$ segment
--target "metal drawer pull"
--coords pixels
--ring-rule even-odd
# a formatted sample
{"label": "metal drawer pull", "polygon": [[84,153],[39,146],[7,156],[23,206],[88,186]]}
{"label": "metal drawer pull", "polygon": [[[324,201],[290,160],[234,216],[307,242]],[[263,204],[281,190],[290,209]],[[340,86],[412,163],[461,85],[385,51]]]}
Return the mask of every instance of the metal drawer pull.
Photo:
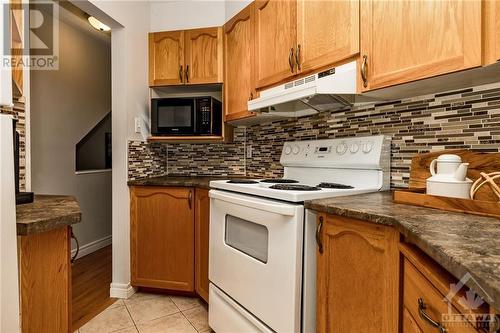
{"label": "metal drawer pull", "polygon": [[317,227],[316,236],[316,240],[318,247],[319,253],[323,254],[323,246],[321,236],[321,232],[323,223],[323,219],[322,215],[319,219],[319,223]]}
{"label": "metal drawer pull", "polygon": [[294,49],[292,48],[290,49],[289,58],[289,64],[291,72],[292,74],[294,71],[293,55]]}
{"label": "metal drawer pull", "polygon": [[190,209],[192,208],[192,192],[190,189],[188,197],[189,210]]}
{"label": "metal drawer pull", "polygon": [[367,57],[368,56],[364,55],[361,67],[361,75],[363,82],[363,86],[366,88],[368,86],[367,73]]}
{"label": "metal drawer pull", "polygon": [[189,83],[189,65],[186,65],[185,75],[186,79],[186,83]]}
{"label": "metal drawer pull", "polygon": [[425,311],[426,310],[426,306],[422,298],[418,298],[418,308],[420,317],[426,321],[431,325],[439,330],[440,333],[446,333],[446,329],[438,322],[433,320]]}
{"label": "metal drawer pull", "polygon": [[296,58],[297,68],[300,72],[301,69],[300,56],[301,45],[299,43],[296,49],[296,56],[295,56]]}
{"label": "metal drawer pull", "polygon": [[180,65],[179,70],[179,77],[181,84],[183,81],[183,67],[184,66]]}
{"label": "metal drawer pull", "polygon": [[79,253],[80,248],[78,240],[74,234],[73,232],[73,228],[71,226],[71,238],[75,240],[76,246],[76,251],[72,258],[71,259],[71,263],[74,263]]}

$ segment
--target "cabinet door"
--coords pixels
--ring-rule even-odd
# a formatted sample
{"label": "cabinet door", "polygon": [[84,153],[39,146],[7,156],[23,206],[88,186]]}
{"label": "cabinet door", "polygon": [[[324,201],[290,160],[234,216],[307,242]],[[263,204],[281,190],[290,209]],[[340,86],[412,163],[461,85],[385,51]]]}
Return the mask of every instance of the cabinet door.
{"label": "cabinet door", "polygon": [[296,69],[294,55],[296,44],[296,0],[257,0],[255,3],[255,53],[256,87],[259,88],[278,83],[296,74]]}
{"label": "cabinet door", "polygon": [[193,189],[189,188],[161,187],[132,187],[131,192],[131,257],[132,285],[137,286],[158,288],[183,291],[194,291],[194,220]]}
{"label": "cabinet door", "polygon": [[483,63],[486,65],[493,63],[500,60],[500,1],[496,0],[485,0],[483,3],[483,23],[484,29],[483,34],[484,38],[484,59]]}
{"label": "cabinet door", "polygon": [[317,250],[317,332],[341,333],[346,332],[398,332],[398,311],[399,259],[397,246],[398,240],[398,233],[394,228],[337,216],[319,215],[318,221],[323,252]]}
{"label": "cabinet door", "polygon": [[296,58],[298,69],[304,72],[310,72],[354,56],[359,53],[359,0],[321,1],[297,0],[297,35],[298,43],[296,51]]}
{"label": "cabinet door", "polygon": [[222,73],[223,69],[223,42],[222,29],[215,27],[213,28],[208,28],[188,30],[185,31],[186,38],[185,41],[186,45],[185,58],[186,65],[185,76],[185,83],[190,84],[217,83],[222,82],[223,77]]}
{"label": "cabinet door", "polygon": [[255,114],[248,111],[247,102],[255,96],[254,87],[254,65],[253,61],[254,51],[254,37],[253,33],[254,23],[254,4],[253,2],[224,25],[225,35],[225,55],[224,86],[225,100],[224,98],[226,120],[233,120],[245,118]]}
{"label": "cabinet door", "polygon": [[495,14],[495,30],[494,28],[495,34],[495,47],[494,56],[497,61],[500,61],[500,1],[496,0],[495,2],[494,0],[495,6],[494,10]]}
{"label": "cabinet door", "polygon": [[209,288],[208,269],[209,239],[210,202],[208,191],[209,190],[197,188],[195,192],[195,288],[197,293],[208,303],[208,294]]}
{"label": "cabinet door", "polygon": [[184,31],[171,31],[169,32],[165,32],[149,33],[149,86],[175,85],[183,83],[184,63]]}
{"label": "cabinet door", "polygon": [[388,1],[369,0],[361,2],[361,63],[366,55],[366,77],[364,91],[398,84],[475,67],[481,65],[481,0],[416,1],[412,0]]}

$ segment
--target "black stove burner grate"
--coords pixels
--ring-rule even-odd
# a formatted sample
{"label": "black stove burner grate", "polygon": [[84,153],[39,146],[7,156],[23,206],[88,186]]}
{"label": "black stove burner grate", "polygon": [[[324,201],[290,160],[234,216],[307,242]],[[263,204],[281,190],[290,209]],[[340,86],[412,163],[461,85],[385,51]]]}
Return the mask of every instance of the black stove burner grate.
{"label": "black stove burner grate", "polygon": [[227,182],[227,183],[238,184],[257,184],[258,182],[258,181],[247,179],[232,179],[228,181]]}
{"label": "black stove burner grate", "polygon": [[321,188],[336,189],[352,189],[355,187],[348,185],[336,183],[331,183],[323,182],[317,185],[317,186]]}
{"label": "black stove burner grate", "polygon": [[287,184],[276,184],[269,187],[269,188],[273,189],[282,190],[303,191],[316,191],[321,190],[321,188],[312,186],[305,185]]}
{"label": "black stove burner grate", "polygon": [[291,179],[287,179],[283,178],[279,179],[279,178],[277,179],[267,179],[261,180],[262,183],[266,183],[283,184],[288,184],[299,183],[299,181]]}

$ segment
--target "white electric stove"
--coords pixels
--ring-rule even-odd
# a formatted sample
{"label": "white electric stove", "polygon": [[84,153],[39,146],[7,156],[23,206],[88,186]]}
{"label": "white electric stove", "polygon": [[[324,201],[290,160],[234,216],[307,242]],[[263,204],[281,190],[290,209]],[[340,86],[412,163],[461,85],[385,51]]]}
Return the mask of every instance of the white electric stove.
{"label": "white electric stove", "polygon": [[216,333],[251,332],[315,332],[316,214],[304,208],[303,202],[307,200],[359,194],[389,189],[390,149],[390,138],[383,136],[372,136],[296,142],[286,142],[283,147],[280,162],[284,167],[284,177],[277,179],[241,179],[210,181],[210,198],[211,202],[209,268],[210,289],[209,302],[209,325]]}

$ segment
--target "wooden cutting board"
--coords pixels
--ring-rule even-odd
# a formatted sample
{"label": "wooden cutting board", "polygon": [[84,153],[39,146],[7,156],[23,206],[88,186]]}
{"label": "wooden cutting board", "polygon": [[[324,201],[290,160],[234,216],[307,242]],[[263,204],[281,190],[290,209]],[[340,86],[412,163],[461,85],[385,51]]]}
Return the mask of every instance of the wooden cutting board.
{"label": "wooden cutting board", "polygon": [[[430,163],[440,155],[445,154],[452,154],[459,155],[462,159],[462,161],[470,163],[468,170],[467,177],[474,181],[481,177],[480,172],[490,173],[491,172],[500,171],[500,153],[489,153],[477,152],[469,150],[444,150],[442,151],[416,155],[412,159],[409,184],[409,189],[417,191],[425,191],[426,185],[426,179],[431,176],[429,169]],[[489,185],[484,185],[476,194],[475,199],[498,202],[498,199],[491,189]]]}

